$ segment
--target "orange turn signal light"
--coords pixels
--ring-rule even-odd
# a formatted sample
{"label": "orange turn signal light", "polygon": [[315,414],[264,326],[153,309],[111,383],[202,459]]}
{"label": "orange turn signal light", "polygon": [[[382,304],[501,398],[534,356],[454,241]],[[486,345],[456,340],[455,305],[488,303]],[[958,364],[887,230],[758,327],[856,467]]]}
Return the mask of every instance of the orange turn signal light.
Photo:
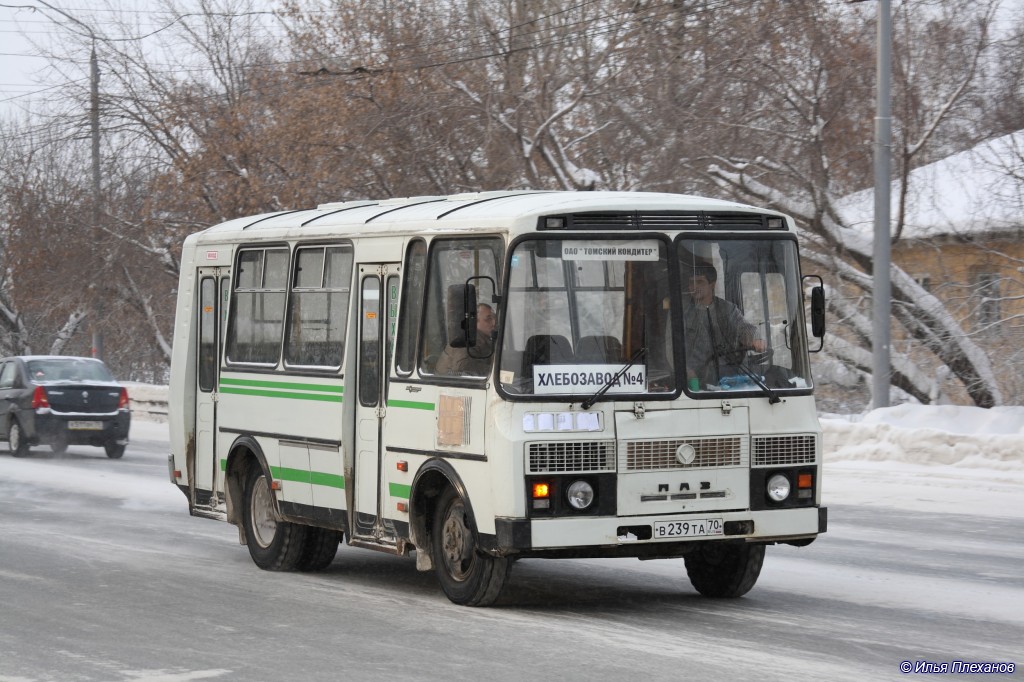
{"label": "orange turn signal light", "polygon": [[535,499],[542,499],[549,498],[550,494],[550,487],[548,483],[544,482],[535,482],[532,486],[532,497]]}
{"label": "orange turn signal light", "polygon": [[800,489],[811,488],[813,485],[813,475],[809,473],[802,473],[798,474],[798,478],[797,487]]}
{"label": "orange turn signal light", "polygon": [[398,461],[397,464],[397,470],[403,472],[407,472],[408,470],[408,462],[406,461]]}

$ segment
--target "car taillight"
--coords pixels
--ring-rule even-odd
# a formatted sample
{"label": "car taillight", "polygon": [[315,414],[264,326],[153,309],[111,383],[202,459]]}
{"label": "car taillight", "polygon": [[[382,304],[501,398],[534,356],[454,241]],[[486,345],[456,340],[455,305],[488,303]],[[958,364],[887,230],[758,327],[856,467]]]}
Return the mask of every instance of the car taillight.
{"label": "car taillight", "polygon": [[118,406],[118,410],[125,409],[129,409],[129,399],[127,391],[124,387],[121,390]]}
{"label": "car taillight", "polygon": [[37,386],[35,389],[32,400],[32,409],[50,408],[47,395],[43,386]]}

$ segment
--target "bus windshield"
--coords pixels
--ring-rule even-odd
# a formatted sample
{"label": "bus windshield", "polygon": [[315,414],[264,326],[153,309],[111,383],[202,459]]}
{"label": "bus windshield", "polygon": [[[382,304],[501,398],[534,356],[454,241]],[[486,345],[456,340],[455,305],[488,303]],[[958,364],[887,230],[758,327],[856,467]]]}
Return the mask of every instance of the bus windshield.
{"label": "bus windshield", "polygon": [[[689,394],[699,398],[728,392],[757,393],[776,399],[778,391],[807,391],[811,386],[796,243],[789,238],[678,238],[673,249],[658,237],[574,237],[552,238],[544,236],[519,242],[511,254],[508,297],[504,312],[499,377],[503,390],[510,395],[556,396],[584,400],[604,391],[608,398],[656,396],[676,392],[677,375]],[[673,343],[673,325],[684,333]],[[670,281],[677,281],[680,291],[672,291]],[[678,279],[669,275],[677,267]]]}
{"label": "bus windshield", "polygon": [[589,397],[606,387],[609,395],[661,394],[675,392],[675,368],[672,340],[669,244],[658,238],[538,238],[520,242],[511,254],[508,297],[503,326],[499,378],[504,391],[513,394]]}
{"label": "bus windshield", "polygon": [[802,322],[802,304],[796,242],[789,239],[702,239],[679,239],[677,248],[683,292],[682,314],[687,387],[690,392],[753,391],[771,392],[788,389],[808,389],[811,384],[805,332]]}

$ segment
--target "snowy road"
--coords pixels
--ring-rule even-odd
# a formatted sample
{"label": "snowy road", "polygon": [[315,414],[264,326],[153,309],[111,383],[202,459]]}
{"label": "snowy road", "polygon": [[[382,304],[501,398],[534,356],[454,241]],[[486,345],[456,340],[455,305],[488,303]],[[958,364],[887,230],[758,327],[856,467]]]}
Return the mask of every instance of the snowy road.
{"label": "snowy road", "polygon": [[[97,448],[73,448],[61,459],[39,447],[25,460],[0,453],[0,682],[70,681],[309,680],[419,679],[844,680],[915,678],[900,672],[900,662],[1024,662],[1024,535],[1021,531],[1019,476],[1011,472],[1003,478],[976,470],[965,481],[947,468],[863,462],[827,463],[825,492],[830,510],[830,532],[808,548],[770,547],[759,583],[744,599],[720,602],[702,598],[690,587],[681,561],[594,560],[517,562],[499,606],[487,609],[458,608],[447,601],[431,573],[417,573],[412,560],[343,547],[331,568],[320,574],[275,574],[256,569],[231,525],[189,517],[184,497],[166,480],[166,433],[156,424],[139,424],[124,460],[110,461]],[[995,500],[989,507],[957,503],[972,498]]]}

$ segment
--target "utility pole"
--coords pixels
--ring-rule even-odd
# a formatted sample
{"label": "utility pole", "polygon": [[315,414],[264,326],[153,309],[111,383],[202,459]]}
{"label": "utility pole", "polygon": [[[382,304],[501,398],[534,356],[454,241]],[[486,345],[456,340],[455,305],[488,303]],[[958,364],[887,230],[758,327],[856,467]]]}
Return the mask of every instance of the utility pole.
{"label": "utility pole", "polygon": [[[95,266],[99,259],[99,247],[101,231],[100,224],[102,213],[102,202],[100,159],[99,94],[99,70],[95,38],[93,37],[90,61],[90,108],[91,154],[93,197],[91,250],[94,256],[92,260]],[[104,356],[103,337],[100,327],[101,297],[95,296],[92,314],[92,356],[102,360]]]}
{"label": "utility pole", "polygon": [[875,122],[874,164],[875,186],[873,265],[873,378],[872,391],[874,408],[888,407],[891,381],[891,327],[890,323],[891,305],[891,284],[890,280],[891,258],[890,194],[891,190],[891,140],[892,130],[891,107],[891,58],[892,39],[891,0],[878,0],[877,51],[877,112]]}
{"label": "utility pole", "polygon": [[[90,241],[90,267],[99,268],[100,258],[99,246],[101,237],[102,201],[100,154],[99,99],[99,84],[100,74],[96,47],[97,41],[96,34],[89,26],[65,11],[50,4],[44,0],[38,0],[42,5],[75,23],[86,31],[91,42],[90,67],[90,121],[91,143],[92,198]],[[93,301],[89,315],[91,323],[92,337],[91,351],[93,356],[100,359],[104,358],[103,339],[100,323],[102,303],[101,297],[93,290]]]}

